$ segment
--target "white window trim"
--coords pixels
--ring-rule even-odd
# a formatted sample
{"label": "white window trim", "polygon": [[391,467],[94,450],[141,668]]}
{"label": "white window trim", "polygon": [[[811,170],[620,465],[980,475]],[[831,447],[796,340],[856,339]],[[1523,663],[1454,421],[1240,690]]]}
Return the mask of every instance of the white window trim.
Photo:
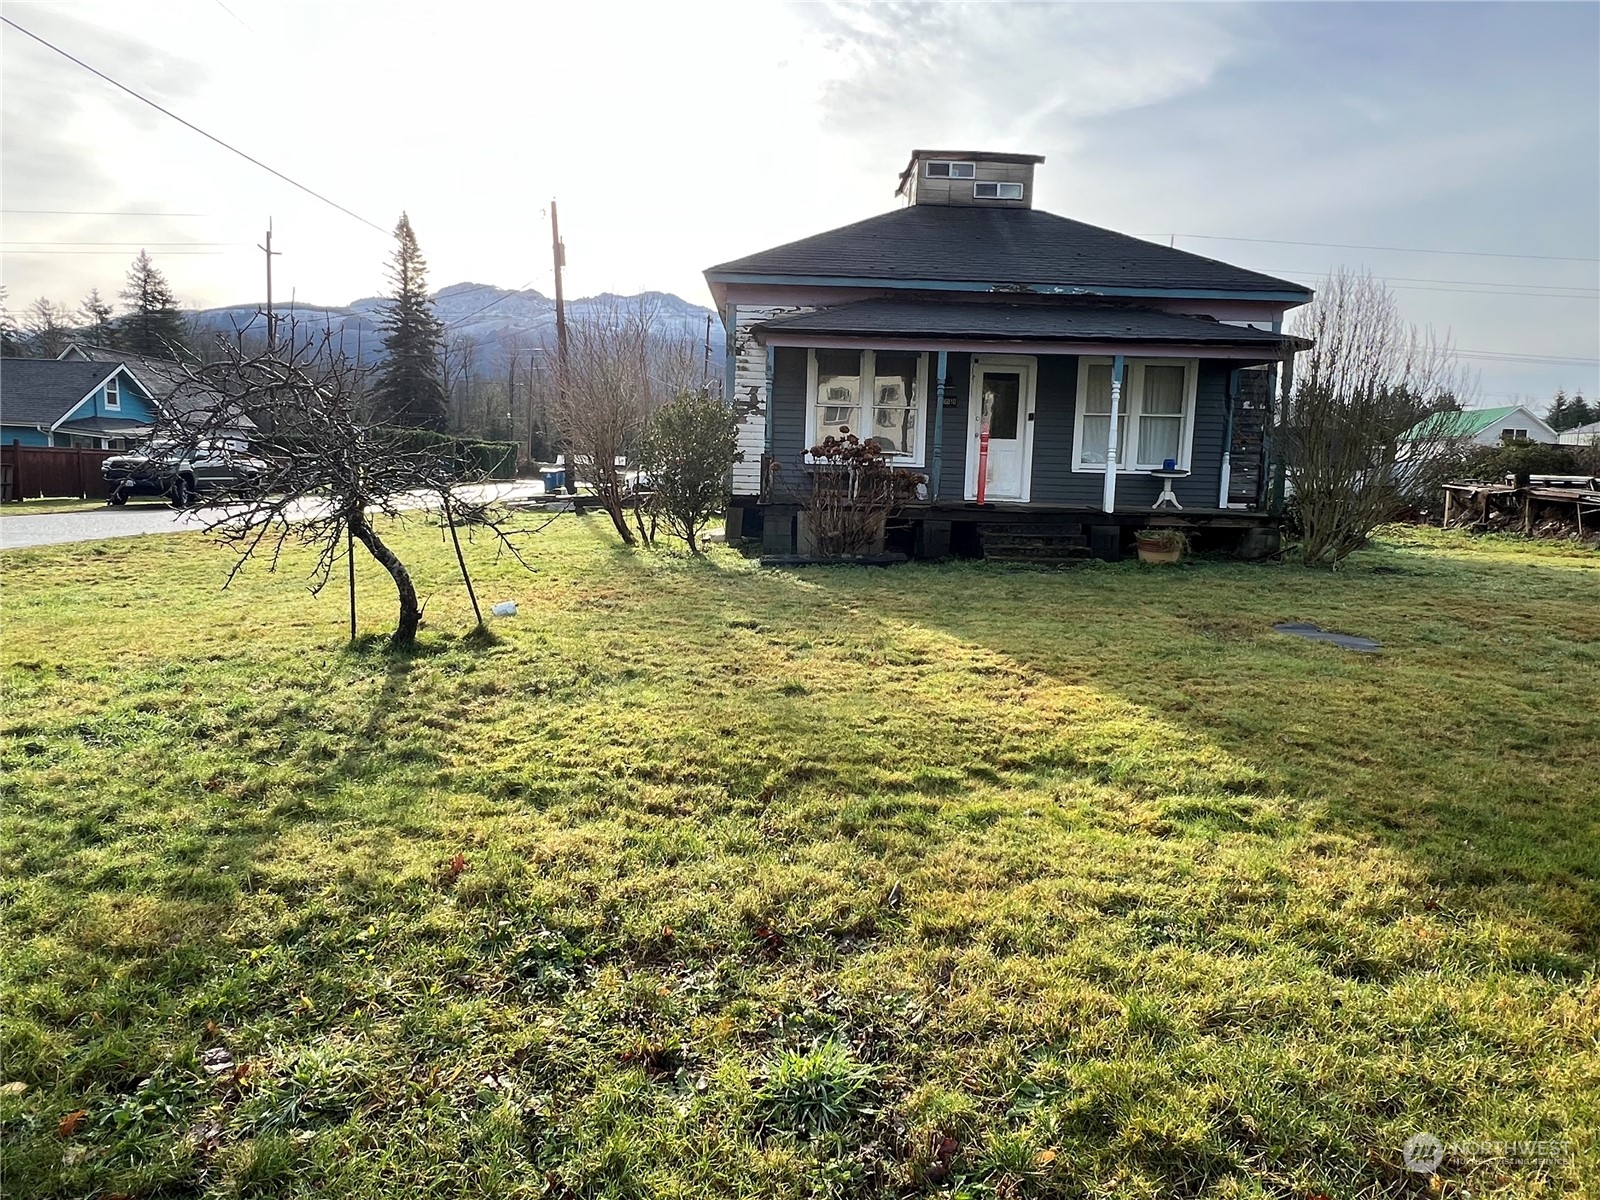
{"label": "white window trim", "polygon": [[105,382],[105,407],[109,409],[120,409],[120,381],[114,376]]}
{"label": "white window trim", "polygon": [[[1025,189],[1023,184],[1011,181],[975,180],[973,186],[974,199],[1024,200]],[[979,186],[991,187],[995,188],[995,194],[991,196],[979,196],[978,191]],[[1001,189],[1008,188],[1016,189],[1014,194],[1002,194]]]}
{"label": "white window trim", "polygon": [[[1138,447],[1138,424],[1143,395],[1143,368],[1148,365],[1182,365],[1185,369],[1185,382],[1177,466],[1179,470],[1191,471],[1199,365],[1199,359],[1163,358],[1126,358],[1125,377],[1119,408],[1126,417],[1126,434],[1118,439],[1117,474],[1137,475],[1160,469],[1162,464],[1136,464],[1130,457]],[[1105,474],[1105,463],[1086,463],[1082,461],[1083,438],[1082,429],[1086,411],[1088,367],[1094,365],[1113,366],[1114,358],[1102,356],[1085,356],[1078,359],[1077,382],[1071,467],[1074,472]]]}
{"label": "white window trim", "polygon": [[[888,452],[893,466],[922,467],[926,465],[927,455],[929,398],[928,389],[929,354],[919,352],[915,386],[917,399],[913,407],[916,414],[916,430],[914,441],[917,452],[913,455]],[[806,420],[806,462],[814,462],[808,450],[822,441],[824,434],[817,427],[817,394],[818,376],[816,349],[808,349],[807,354]],[[870,406],[865,398],[875,395],[875,350],[847,347],[823,348],[858,352],[862,357],[860,408],[864,418]],[[861,440],[870,440],[870,434]]]}
{"label": "white window trim", "polygon": [[[951,179],[975,179],[975,163],[961,160],[929,160],[925,165],[924,178]],[[948,168],[947,172],[941,176],[933,173],[932,168],[937,165]],[[957,168],[965,168],[964,173],[956,174]]]}

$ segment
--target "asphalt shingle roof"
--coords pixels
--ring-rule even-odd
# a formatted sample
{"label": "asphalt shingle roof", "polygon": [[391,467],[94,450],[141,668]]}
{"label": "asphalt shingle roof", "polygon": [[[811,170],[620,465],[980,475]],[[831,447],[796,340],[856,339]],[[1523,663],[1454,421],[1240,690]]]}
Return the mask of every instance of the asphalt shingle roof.
{"label": "asphalt shingle roof", "polygon": [[948,339],[1039,341],[1155,341],[1276,348],[1286,340],[1282,335],[1193,316],[1102,304],[1024,304],[993,302],[950,302],[930,300],[872,299],[775,319],[762,324],[762,331],[853,336],[906,336]]}
{"label": "asphalt shingle roof", "polygon": [[[213,389],[196,386],[183,365],[171,360],[157,359],[81,342],[74,342],[74,347],[78,352],[102,363],[124,363],[163,406],[164,410],[182,416],[210,409],[223,398]],[[254,429],[256,424],[248,417],[238,413],[237,422],[240,429]],[[183,384],[188,384],[180,391],[176,390]]]}
{"label": "asphalt shingle roof", "polygon": [[922,280],[1049,288],[1158,288],[1178,291],[1269,292],[1312,295],[1305,286],[1042,211],[971,206],[913,205],[712,267],[706,274],[839,277],[901,281]]}
{"label": "asphalt shingle roof", "polygon": [[8,424],[49,426],[64,416],[115,369],[113,363],[13,358],[0,359],[0,420]]}

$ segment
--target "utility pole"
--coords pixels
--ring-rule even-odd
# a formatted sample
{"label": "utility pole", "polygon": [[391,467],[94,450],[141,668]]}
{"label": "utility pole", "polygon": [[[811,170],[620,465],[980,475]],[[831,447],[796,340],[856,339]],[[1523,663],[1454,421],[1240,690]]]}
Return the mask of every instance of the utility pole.
{"label": "utility pole", "polygon": [[564,245],[560,239],[557,205],[553,198],[550,208],[552,229],[552,248],[554,267],[556,315],[558,347],[558,385],[564,380],[567,363],[568,345],[564,306],[563,279],[563,270],[565,263]]}
{"label": "utility pole", "polygon": [[508,365],[506,407],[508,420],[507,440],[516,443],[520,441],[517,431],[515,417],[516,410],[515,403],[515,385],[516,351],[512,350],[508,356]]}
{"label": "utility pole", "polygon": [[[566,384],[568,360],[568,341],[564,307],[563,284],[563,270],[565,263],[564,245],[560,239],[557,203],[552,199],[550,210],[552,230],[552,249],[554,265],[556,315],[557,321],[557,361],[556,390],[559,412]],[[576,494],[575,464],[570,453],[564,451],[563,460],[566,489],[569,495]]]}
{"label": "utility pole", "polygon": [[711,339],[712,317],[708,312],[706,319],[706,325],[704,343],[703,373],[702,386],[706,388],[709,384],[709,370],[711,354]]}
{"label": "utility pole", "polygon": [[275,320],[272,296],[272,258],[282,254],[272,250],[272,221],[269,216],[269,224],[265,236],[265,246],[258,244],[258,248],[264,251],[266,259],[266,305],[267,347],[269,354],[275,351]]}

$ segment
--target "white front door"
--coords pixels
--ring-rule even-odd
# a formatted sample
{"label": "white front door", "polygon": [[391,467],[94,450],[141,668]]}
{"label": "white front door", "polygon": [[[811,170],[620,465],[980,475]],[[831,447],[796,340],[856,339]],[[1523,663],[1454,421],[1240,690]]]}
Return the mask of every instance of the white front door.
{"label": "white front door", "polygon": [[981,432],[986,427],[989,433],[985,500],[1023,502],[1029,499],[1031,476],[1032,436],[1035,397],[1034,378],[1036,360],[1026,356],[979,356],[974,358],[969,396],[969,441],[967,453],[966,498],[976,499]]}

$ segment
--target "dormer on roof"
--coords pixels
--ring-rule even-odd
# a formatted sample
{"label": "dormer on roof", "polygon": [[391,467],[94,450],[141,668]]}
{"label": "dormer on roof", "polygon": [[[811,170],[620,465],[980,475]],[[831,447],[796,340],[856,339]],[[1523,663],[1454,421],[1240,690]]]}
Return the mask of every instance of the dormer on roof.
{"label": "dormer on roof", "polygon": [[977,206],[1011,208],[1032,208],[1034,166],[1044,161],[1042,156],[993,152],[926,150],[914,150],[911,160],[900,176],[896,195],[904,195],[909,205]]}

